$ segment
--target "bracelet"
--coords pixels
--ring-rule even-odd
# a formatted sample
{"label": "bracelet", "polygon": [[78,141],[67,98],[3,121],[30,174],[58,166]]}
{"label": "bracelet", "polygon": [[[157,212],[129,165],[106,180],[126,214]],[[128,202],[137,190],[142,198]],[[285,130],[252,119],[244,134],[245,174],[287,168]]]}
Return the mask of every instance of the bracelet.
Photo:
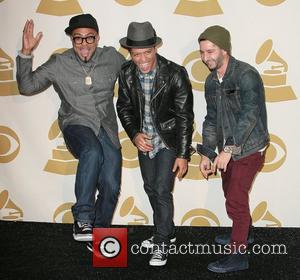
{"label": "bracelet", "polygon": [[241,152],[241,146],[230,145],[226,145],[225,147],[224,145],[223,151],[226,153],[235,154],[233,155],[237,154],[240,154]]}

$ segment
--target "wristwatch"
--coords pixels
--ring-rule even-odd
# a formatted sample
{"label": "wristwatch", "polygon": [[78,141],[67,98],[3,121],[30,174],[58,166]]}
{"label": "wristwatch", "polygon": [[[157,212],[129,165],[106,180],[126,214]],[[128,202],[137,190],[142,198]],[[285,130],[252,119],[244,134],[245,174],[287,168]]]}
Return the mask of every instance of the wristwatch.
{"label": "wristwatch", "polygon": [[241,147],[239,146],[240,147],[233,145],[225,145],[223,149],[224,152],[226,153],[235,154],[233,155],[237,154],[240,154],[241,152]]}

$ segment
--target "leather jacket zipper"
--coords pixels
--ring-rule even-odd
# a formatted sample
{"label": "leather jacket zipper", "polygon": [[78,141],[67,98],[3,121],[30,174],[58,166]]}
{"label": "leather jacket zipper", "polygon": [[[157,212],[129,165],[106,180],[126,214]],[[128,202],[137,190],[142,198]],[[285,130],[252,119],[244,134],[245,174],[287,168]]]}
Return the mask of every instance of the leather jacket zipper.
{"label": "leather jacket zipper", "polygon": [[139,107],[140,117],[141,115],[140,120],[140,131],[144,130],[143,129],[143,119],[144,117],[142,113],[142,105],[141,98],[143,98],[143,97],[139,91],[138,95],[138,99],[140,108]]}
{"label": "leather jacket zipper", "polygon": [[159,131],[160,130],[156,127],[155,122],[154,116],[153,116],[151,108],[152,106],[152,102],[156,97],[162,90],[165,86],[166,87],[167,84],[164,81],[164,84],[155,94],[151,99],[150,102],[150,111],[152,119],[153,125],[155,126],[156,130],[162,141],[167,148],[169,148],[169,147],[165,142]]}

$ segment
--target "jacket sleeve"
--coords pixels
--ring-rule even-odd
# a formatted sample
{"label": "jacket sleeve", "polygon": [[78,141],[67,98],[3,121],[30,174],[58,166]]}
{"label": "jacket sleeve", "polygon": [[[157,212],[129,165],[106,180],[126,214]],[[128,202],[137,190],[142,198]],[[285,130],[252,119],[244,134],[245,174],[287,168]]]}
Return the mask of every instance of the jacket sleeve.
{"label": "jacket sleeve", "polygon": [[[208,85],[207,87],[208,79],[205,84],[205,90],[206,108],[207,112],[203,123],[202,130],[202,138],[203,146],[204,146],[206,150],[215,151],[217,144],[218,139],[217,136],[217,113],[216,100],[214,100],[214,97],[209,96]],[[202,155],[204,155],[208,157],[208,155],[204,154]]]}
{"label": "jacket sleeve", "polygon": [[56,56],[54,55],[46,62],[42,65],[38,67],[35,71],[32,70],[33,58],[25,58],[18,55],[16,59],[17,69],[17,81],[19,90],[22,95],[32,95],[37,94],[43,91],[49,87],[52,83],[53,77],[54,77],[55,69]]}
{"label": "jacket sleeve", "polygon": [[255,70],[251,69],[245,72],[241,77],[240,83],[241,99],[241,112],[237,124],[234,129],[233,134],[234,144],[237,146],[243,146],[252,131],[256,125],[257,121],[260,116],[260,110],[265,104],[264,89],[262,81],[258,73]]}
{"label": "jacket sleeve", "polygon": [[193,125],[194,120],[193,103],[193,96],[192,87],[186,69],[182,66],[179,71],[175,74],[175,81],[174,86],[175,90],[174,95],[175,99],[174,99],[176,119],[176,127],[177,157],[189,159],[190,157],[190,146],[192,141]]}
{"label": "jacket sleeve", "polygon": [[139,131],[139,123],[134,113],[134,110],[131,98],[131,94],[135,93],[131,92],[126,83],[123,70],[122,70],[119,75],[119,86],[117,104],[116,103],[117,113],[119,118],[122,124],[122,125],[132,142],[134,138]]}

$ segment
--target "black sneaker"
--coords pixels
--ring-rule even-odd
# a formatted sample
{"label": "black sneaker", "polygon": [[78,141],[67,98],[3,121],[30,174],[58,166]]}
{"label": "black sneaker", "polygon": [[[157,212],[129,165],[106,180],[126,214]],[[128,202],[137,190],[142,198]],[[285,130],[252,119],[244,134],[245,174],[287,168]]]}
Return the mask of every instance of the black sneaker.
{"label": "black sneaker", "polygon": [[210,263],[209,264],[207,268],[211,271],[217,273],[235,272],[236,271],[245,270],[249,268],[248,256],[245,254],[235,253],[237,254],[231,254],[225,257],[224,257],[217,261]]}
{"label": "black sneaker", "polygon": [[[215,242],[221,245],[226,245],[230,243],[231,236],[230,235],[230,234],[222,234],[224,235],[219,235],[215,237]],[[254,242],[254,235],[252,230],[249,231],[248,239],[247,241],[249,245],[253,244]]]}
{"label": "black sneaker", "polygon": [[93,228],[91,224],[77,221],[75,221],[73,227],[73,236],[76,241],[92,241],[92,230]]}
{"label": "black sneaker", "polygon": [[153,251],[152,257],[151,258],[149,262],[149,265],[152,266],[164,266],[167,262],[168,253],[166,248],[165,247],[155,246],[156,247]]}
{"label": "black sneaker", "polygon": [[89,251],[93,253],[94,249],[93,245],[93,241],[88,241],[90,242],[87,242],[86,246]]}
{"label": "black sneaker", "polygon": [[[153,248],[154,242],[153,243],[154,237],[155,236],[151,236],[151,237],[143,241],[142,240],[141,247],[148,248]],[[174,244],[176,241],[176,237],[174,237],[170,239],[170,244]]]}

